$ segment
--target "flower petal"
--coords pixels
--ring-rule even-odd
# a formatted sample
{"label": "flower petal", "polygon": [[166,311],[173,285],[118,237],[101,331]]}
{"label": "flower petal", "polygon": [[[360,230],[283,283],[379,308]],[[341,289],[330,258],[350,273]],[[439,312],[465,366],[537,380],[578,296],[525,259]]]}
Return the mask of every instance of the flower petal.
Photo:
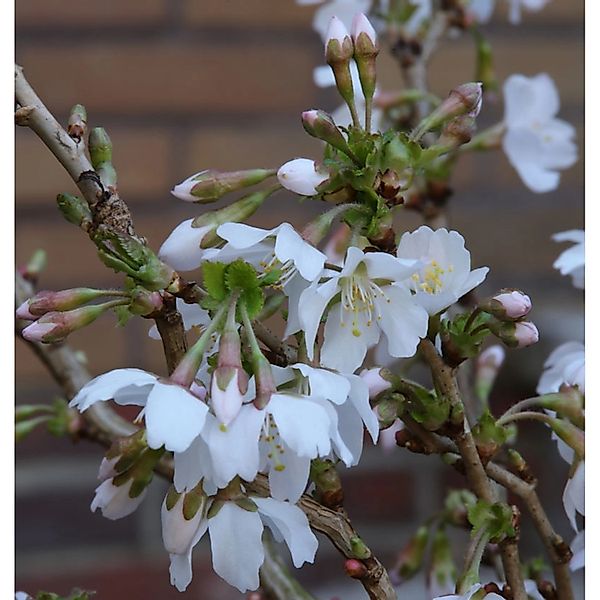
{"label": "flower petal", "polygon": [[258,589],[259,584],[259,569],[264,561],[264,551],[262,542],[263,525],[259,513],[247,511],[230,502],[225,502],[217,514],[208,520],[208,525],[211,545],[213,568],[218,575],[241,592]]}
{"label": "flower petal", "polygon": [[167,383],[158,382],[148,396],[145,411],[148,445],[152,448],[158,448],[164,445],[166,449],[176,452],[184,452],[203,429],[208,409],[204,403],[180,386]]}
{"label": "flower petal", "polygon": [[268,473],[270,493],[272,497],[278,500],[288,500],[291,502],[297,502],[307,487],[311,459],[307,457],[299,457],[283,442],[282,444],[284,452],[279,457],[283,470],[271,467]]}
{"label": "flower petal", "polygon": [[287,502],[281,502],[272,498],[253,498],[266,525],[272,530],[276,530],[283,538],[290,551],[294,566],[299,569],[305,562],[313,563],[318,545],[317,539],[310,529],[307,518],[300,508]]}
{"label": "flower petal", "polygon": [[185,271],[193,270],[199,267],[202,261],[204,250],[199,247],[206,233],[212,228],[210,226],[198,227],[192,227],[193,219],[188,219],[179,224],[171,233],[163,243],[158,254],[161,259],[176,270]]}
{"label": "flower petal", "polygon": [[350,391],[350,384],[347,378],[336,373],[327,370],[312,367],[303,363],[297,363],[291,366],[291,368],[299,370],[309,381],[311,391],[310,395],[327,399],[336,404],[341,404],[345,402]]}
{"label": "flower petal", "polygon": [[275,254],[282,263],[292,260],[294,264],[303,278],[310,282],[314,281],[322,271],[326,258],[324,254],[303,239],[294,229],[289,223],[282,223],[278,228],[275,245]]}
{"label": "flower petal", "polygon": [[[139,369],[116,369],[95,378],[85,385],[69,403],[69,407],[76,407],[82,412],[98,401],[113,399],[118,403],[144,406],[149,392],[149,386],[157,382],[157,376]],[[139,393],[131,394],[134,390]],[[118,402],[119,397],[124,398]]]}

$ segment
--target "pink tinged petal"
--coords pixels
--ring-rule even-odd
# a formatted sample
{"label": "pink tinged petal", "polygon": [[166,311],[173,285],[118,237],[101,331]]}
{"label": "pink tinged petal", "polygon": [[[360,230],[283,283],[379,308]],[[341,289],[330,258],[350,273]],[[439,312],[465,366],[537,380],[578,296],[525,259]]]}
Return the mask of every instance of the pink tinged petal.
{"label": "pink tinged petal", "polygon": [[366,384],[362,378],[354,375],[349,375],[348,379],[351,385],[351,390],[349,396],[349,402],[359,414],[373,441],[373,443],[377,443],[379,432],[379,425],[378,420],[371,407],[369,401],[369,390]]}
{"label": "pink tinged petal", "polygon": [[351,389],[350,382],[345,377],[327,370],[323,369],[314,368],[302,363],[297,363],[291,366],[291,367],[300,371],[302,375],[308,378],[311,392],[310,396],[318,396],[326,399],[336,404],[341,404],[345,402]]}
{"label": "pink tinged petal", "polygon": [[311,282],[317,278],[322,271],[326,259],[325,255],[303,239],[288,223],[284,223],[279,226],[275,244],[275,254],[282,263],[292,260],[301,276],[306,280]]}
{"label": "pink tinged petal", "polygon": [[279,534],[289,548],[293,563],[296,568],[300,568],[305,562],[313,563],[318,546],[317,539],[310,529],[307,518],[300,508],[287,502],[281,502],[272,498],[252,498],[258,507],[259,513],[266,518],[265,523],[275,534]]}
{"label": "pink tinged petal", "polygon": [[[144,407],[149,390],[149,386],[155,384],[157,380],[157,376],[138,369],[117,369],[96,377],[82,388],[69,404],[69,406],[78,408],[82,412],[98,401],[105,401],[115,398],[116,402],[120,394],[127,396],[127,402],[121,400],[120,404],[132,404]],[[138,395],[131,395],[132,388],[137,388]]]}
{"label": "pink tinged petal", "polygon": [[396,440],[396,432],[403,430],[404,426],[403,422],[399,418],[391,426],[384,430],[380,432],[379,444],[382,449],[386,454],[391,452],[395,448],[397,447]]}
{"label": "pink tinged petal", "polygon": [[22,335],[26,340],[34,342],[41,342],[47,334],[51,333],[54,329],[58,327],[57,323],[48,322],[42,323],[35,321],[26,327],[22,331]]}
{"label": "pink tinged petal", "polygon": [[390,388],[392,383],[380,376],[381,367],[377,367],[369,369],[364,369],[359,373],[360,377],[367,386],[368,390],[369,399],[374,399],[382,392]]}
{"label": "pink tinged petal", "polygon": [[379,341],[380,330],[374,319],[370,321],[365,311],[354,312],[345,310],[340,303],[334,306],[330,311],[325,325],[324,338],[321,355],[321,365],[343,373],[352,373],[362,365],[368,349]]}
{"label": "pink tinged petal", "polygon": [[568,518],[575,531],[578,531],[576,516],[577,513],[585,515],[585,471],[584,462],[582,461],[577,468],[574,475],[566,484],[563,495],[563,504]]}
{"label": "pink tinged petal", "polygon": [[102,481],[111,478],[111,479],[117,475],[117,473],[114,468],[117,463],[121,459],[121,455],[120,455],[110,459],[103,457],[99,468],[97,478]]}
{"label": "pink tinged petal", "polygon": [[206,233],[210,230],[210,226],[196,228],[192,227],[193,219],[188,219],[179,224],[171,233],[168,238],[164,241],[159,251],[159,257],[165,262],[175,269],[185,271],[193,270],[199,267],[202,262],[204,250],[200,248],[200,244]]}
{"label": "pink tinged petal", "polygon": [[90,506],[91,511],[95,512],[99,507],[103,516],[111,520],[116,520],[124,517],[134,512],[144,499],[147,492],[147,488],[144,489],[141,494],[134,498],[130,498],[129,494],[133,481],[131,479],[119,486],[115,486],[111,479],[107,479],[98,486],[95,491],[95,495]]}
{"label": "pink tinged petal", "polygon": [[35,321],[38,317],[32,314],[29,310],[29,300],[27,300],[18,307],[16,311],[16,316],[20,319],[26,320],[30,320]]}
{"label": "pink tinged petal", "polygon": [[149,394],[145,410],[145,420],[147,431],[148,445],[152,448],[158,448],[164,445],[166,449],[176,452],[184,452],[199,434],[204,426],[208,409],[206,405],[187,390],[179,386],[165,383],[158,383]]}
{"label": "pink tinged petal", "polygon": [[314,355],[314,345],[322,316],[327,306],[331,300],[338,292],[338,278],[334,278],[321,285],[312,285],[304,290],[301,295],[299,301],[299,320],[305,333],[305,341],[309,360],[312,360]]}
{"label": "pink tinged petal", "polygon": [[428,312],[417,304],[410,293],[406,288],[392,285],[384,288],[385,297],[376,299],[376,306],[379,317],[380,315],[379,325],[386,336],[390,355],[399,358],[406,358],[414,355],[418,344],[422,338],[426,336],[428,324]]}
{"label": "pink tinged petal", "polygon": [[262,542],[263,525],[258,512],[250,512],[243,509],[231,502],[226,502],[215,516],[208,520],[208,524],[211,544],[213,568],[218,575],[241,592],[258,589],[259,584],[259,569],[264,561],[264,552]]}
{"label": "pink tinged petal", "polygon": [[274,419],[280,435],[287,445],[299,456],[314,458],[318,456],[326,456],[331,451],[331,446],[329,434],[330,422],[328,415],[324,408],[307,398],[291,394],[278,393],[271,396],[267,409]]}
{"label": "pink tinged petal", "polygon": [[[203,486],[207,494],[209,494],[214,491],[210,489],[211,484],[206,482],[212,482],[213,476],[213,470],[208,447],[200,434],[184,452],[176,452],[174,455],[174,477],[173,481],[177,492],[182,492],[191,490],[199,483],[201,479],[205,479]],[[216,485],[214,490],[216,492]]]}
{"label": "pink tinged petal", "polygon": [[252,481],[258,472],[259,464],[259,437],[266,415],[265,411],[256,409],[251,403],[242,407],[238,415],[229,426],[223,428],[211,414],[208,418],[207,426],[202,434],[209,448],[214,472],[214,481],[218,487],[224,487],[237,475],[248,481]]}
{"label": "pink tinged petal", "polygon": [[270,494],[274,498],[278,500],[287,500],[294,503],[298,501],[305,490],[308,482],[310,468],[311,458],[298,456],[284,443],[282,443],[284,452],[279,457],[279,462],[284,468],[277,469],[271,466],[268,473]]}
{"label": "pink tinged petal", "polygon": [[579,532],[571,543],[571,549],[573,553],[573,556],[569,564],[571,571],[575,571],[585,567],[585,531],[583,530]]}

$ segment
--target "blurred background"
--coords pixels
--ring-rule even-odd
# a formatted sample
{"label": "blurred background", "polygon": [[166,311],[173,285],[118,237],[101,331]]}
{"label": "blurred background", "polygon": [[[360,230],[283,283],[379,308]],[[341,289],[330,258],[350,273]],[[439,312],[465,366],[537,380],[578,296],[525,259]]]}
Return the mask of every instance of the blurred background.
{"label": "blurred background", "polygon": [[[296,156],[320,157],[320,143],[303,133],[299,112],[313,107],[332,110],[341,103],[332,88],[319,90],[312,82],[312,69],[322,63],[322,42],[310,27],[315,7],[296,5],[292,0],[105,0],[101,2],[65,0],[21,0],[16,4],[17,58],[31,84],[61,122],[66,123],[70,107],[77,102],[87,106],[89,126],[105,126],[112,138],[120,191],[132,210],[136,228],[156,250],[176,224],[202,210],[169,196],[172,186],[205,167],[227,170],[255,167],[275,167]],[[16,586],[32,593],[44,589],[65,594],[74,586],[96,590],[98,599],[242,598],[211,572],[206,539],[194,550],[194,581],[183,596],[168,585],[168,558],[161,545],[159,511],[166,484],[156,479],[140,509],[130,517],[114,523],[88,511],[103,450],[87,442],[73,443],[39,431],[17,446],[16,483]],[[532,318],[542,332],[539,345],[510,354],[491,405],[496,410],[533,392],[546,357],[560,342],[583,339],[583,294],[551,267],[564,246],[550,241],[553,232],[583,227],[583,160],[563,174],[558,191],[537,196],[526,189],[501,152],[465,157],[456,170],[449,213],[450,225],[464,234],[475,265],[492,267],[481,292],[490,293],[504,286],[524,288],[534,302]],[[16,128],[16,257],[21,266],[38,247],[48,251],[48,265],[40,280],[41,289],[119,285],[120,278],[102,266],[84,233],[64,221],[55,207],[55,194],[76,189],[53,157],[28,129]],[[370,547],[389,566],[418,524],[441,506],[448,488],[463,486],[462,479],[440,463],[398,450],[386,455],[378,448],[368,447],[360,467],[342,473],[348,513]],[[583,0],[553,0],[540,13],[525,13],[521,26],[510,26],[503,11],[482,29],[493,44],[499,80],[515,72],[530,76],[546,71],[555,79],[561,95],[560,117],[576,126],[578,147],[583,150]],[[73,346],[84,351],[94,375],[119,367],[136,367],[165,373],[160,345],[147,337],[148,323],[136,318],[121,330],[107,316],[71,338]],[[574,537],[562,508],[561,497],[568,470],[543,427],[526,427],[518,445],[540,478],[540,493],[560,533],[569,541]],[[364,598],[361,586],[343,576],[343,560],[323,538],[315,566],[304,567],[297,575],[318,598]],[[443,96],[457,84],[473,79],[474,53],[470,36],[447,41],[433,61],[430,77],[432,91]],[[61,392],[27,347],[17,339],[17,403],[49,402]],[[285,219],[299,226],[319,211],[319,205],[293,203],[291,195],[280,193],[251,220],[260,226],[273,226]],[[401,88],[397,65],[382,52],[379,76],[384,90]],[[486,101],[480,118],[481,128],[502,118],[502,104]],[[523,557],[530,558],[543,552],[524,520]],[[420,581],[404,588],[407,598],[425,599]],[[407,215],[406,229],[420,224],[416,216]]]}

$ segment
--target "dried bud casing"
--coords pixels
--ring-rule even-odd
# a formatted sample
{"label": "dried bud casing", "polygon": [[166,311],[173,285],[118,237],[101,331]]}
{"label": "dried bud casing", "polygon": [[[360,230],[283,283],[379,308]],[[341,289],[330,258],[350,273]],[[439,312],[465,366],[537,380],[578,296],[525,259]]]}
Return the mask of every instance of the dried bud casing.
{"label": "dried bud casing", "polygon": [[80,104],[76,104],[71,109],[68,121],[67,132],[69,136],[79,142],[86,132],[87,126],[87,112],[84,106]]}

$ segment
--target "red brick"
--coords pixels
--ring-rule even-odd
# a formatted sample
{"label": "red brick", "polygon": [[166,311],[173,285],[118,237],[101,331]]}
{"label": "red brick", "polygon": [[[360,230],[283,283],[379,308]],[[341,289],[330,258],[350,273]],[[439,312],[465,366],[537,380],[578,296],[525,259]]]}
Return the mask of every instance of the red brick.
{"label": "red brick", "polygon": [[[124,197],[151,198],[161,195],[166,196],[172,185],[169,178],[170,152],[170,134],[167,130],[148,127],[141,129],[135,129],[124,127],[108,127],[114,148],[114,163],[118,171],[119,185]],[[76,188],[62,167],[42,142],[28,130],[18,128],[16,139],[16,178],[17,206],[52,204],[57,193],[64,191],[75,192]]]}
{"label": "red brick", "polygon": [[203,0],[199,2],[195,0],[184,0],[184,13],[187,21],[197,26],[220,25],[239,27],[258,26],[264,27],[283,26],[296,26],[309,28],[315,8],[299,6],[292,0]]}
{"label": "red brick", "polygon": [[271,45],[267,43],[211,44],[199,40],[189,44],[173,42],[152,42],[100,44],[94,43],[75,46],[37,46],[33,42],[24,48],[18,58],[30,82],[53,111],[64,111],[77,102],[85,104],[90,115],[99,110],[123,114],[143,114],[214,111],[225,113],[254,112],[258,113],[299,111],[306,107],[304,91],[309,90],[308,97],[313,97],[312,70],[319,52],[312,53],[300,45]]}
{"label": "red brick", "polygon": [[78,28],[105,26],[135,26],[140,24],[159,23],[165,19],[168,0],[139,0],[135,1],[109,0],[81,2],[77,0],[20,0],[15,6],[17,27],[29,27],[70,26]]}

